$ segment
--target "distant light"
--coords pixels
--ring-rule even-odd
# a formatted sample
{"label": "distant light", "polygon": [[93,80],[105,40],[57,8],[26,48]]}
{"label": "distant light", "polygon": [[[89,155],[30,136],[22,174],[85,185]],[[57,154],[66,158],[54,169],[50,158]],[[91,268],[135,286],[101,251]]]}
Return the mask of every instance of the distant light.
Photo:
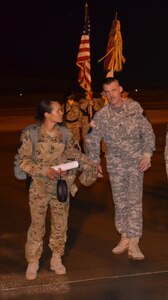
{"label": "distant light", "polygon": [[24,94],[20,93],[20,97],[21,96]]}
{"label": "distant light", "polygon": [[135,92],[138,92],[138,89],[135,89]]}

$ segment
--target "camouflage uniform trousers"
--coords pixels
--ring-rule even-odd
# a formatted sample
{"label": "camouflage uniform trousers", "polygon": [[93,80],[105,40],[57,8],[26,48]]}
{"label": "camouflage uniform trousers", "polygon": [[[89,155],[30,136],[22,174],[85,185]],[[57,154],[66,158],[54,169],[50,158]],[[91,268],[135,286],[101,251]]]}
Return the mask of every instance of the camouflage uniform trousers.
{"label": "camouflage uniform trousers", "polygon": [[29,201],[31,217],[31,224],[28,230],[27,237],[27,241],[25,247],[25,255],[28,262],[29,263],[39,260],[42,254],[43,250],[43,240],[46,230],[45,231],[46,216],[49,205],[50,206],[51,216],[51,233],[49,239],[49,246],[52,252],[57,252],[62,256],[64,253],[65,245],[67,238],[67,225],[69,213],[69,200],[63,203],[59,202],[56,196],[56,181],[52,182],[51,180],[37,180],[35,179],[30,188],[29,195]]}
{"label": "camouflage uniform trousers", "polygon": [[142,222],[143,224],[142,215],[142,203],[143,181],[143,172],[139,172],[138,166],[130,166],[130,168],[126,162],[125,164],[121,163],[114,166],[108,170],[112,191],[113,199],[115,207],[115,225],[117,230],[120,234],[125,233],[129,238],[134,237],[142,237]]}
{"label": "camouflage uniform trousers", "polygon": [[105,158],[107,155],[107,147],[103,139],[101,142],[101,148],[104,155]]}

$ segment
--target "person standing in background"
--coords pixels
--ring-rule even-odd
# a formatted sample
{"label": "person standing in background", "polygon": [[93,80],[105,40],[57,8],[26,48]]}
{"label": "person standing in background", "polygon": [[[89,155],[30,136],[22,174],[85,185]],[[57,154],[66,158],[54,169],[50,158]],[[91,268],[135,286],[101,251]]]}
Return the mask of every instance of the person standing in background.
{"label": "person standing in background", "polygon": [[65,105],[65,122],[67,127],[74,135],[77,142],[80,143],[80,129],[82,125],[81,126],[82,119],[82,115],[81,111],[79,107],[79,103],[75,100],[75,95],[71,94],[68,96],[67,97]]}
{"label": "person standing in background", "polygon": [[90,96],[86,91],[85,96],[85,98],[81,98],[79,101],[79,105],[81,112],[82,116],[81,125],[81,134],[83,145],[83,149],[85,153],[85,142],[86,136],[92,116],[92,99],[91,101]]}

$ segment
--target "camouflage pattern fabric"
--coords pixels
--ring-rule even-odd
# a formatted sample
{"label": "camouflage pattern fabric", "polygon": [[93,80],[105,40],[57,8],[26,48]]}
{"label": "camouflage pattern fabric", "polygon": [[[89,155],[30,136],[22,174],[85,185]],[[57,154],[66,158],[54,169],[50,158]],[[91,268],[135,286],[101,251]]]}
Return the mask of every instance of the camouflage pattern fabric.
{"label": "camouflage pattern fabric", "polygon": [[[29,192],[29,203],[31,215],[31,224],[28,231],[27,236],[27,241],[25,245],[25,255],[28,262],[29,263],[39,260],[42,254],[43,248],[43,240],[45,233],[45,227],[46,215],[48,207],[50,206],[51,216],[51,233],[49,239],[49,246],[53,252],[56,252],[63,256],[64,253],[65,245],[67,238],[67,225],[69,213],[69,200],[63,203],[59,202],[55,194],[47,192],[47,190],[50,191],[50,188],[47,189],[48,183],[44,180],[40,180],[36,178],[31,185]],[[56,186],[56,182],[54,185]]]}
{"label": "camouflage pattern fabric", "polygon": [[139,169],[139,165],[144,153],[152,155],[155,148],[155,136],[151,125],[147,118],[144,115],[143,110],[137,102],[127,98],[122,107],[115,109],[110,108],[109,104],[96,113],[94,120],[96,127],[88,134],[86,140],[87,154],[98,166],[100,163],[100,142],[103,138],[107,147],[107,155],[106,159],[113,195],[113,200],[115,204],[115,222],[117,230],[121,233],[126,233],[128,237],[140,237],[142,234],[142,202],[143,180],[143,174]]}
{"label": "camouflage pattern fabric", "polygon": [[81,98],[79,102],[79,106],[82,112],[82,136],[84,152],[86,152],[85,142],[87,133],[89,128],[89,124],[93,115],[99,110],[103,107],[103,103],[102,98],[92,98],[91,103],[90,105],[90,101],[87,98]]}
{"label": "camouflage pattern fabric", "polygon": [[105,140],[102,140],[101,145],[102,151],[104,155],[105,158],[107,155],[107,147],[104,141]]}
{"label": "camouflage pattern fabric", "polygon": [[79,101],[79,106],[81,110],[82,114],[82,119],[81,124],[82,128],[81,132],[83,144],[84,151],[85,153],[85,141],[87,133],[89,126],[89,100],[87,99],[81,98]]}
{"label": "camouflage pattern fabric", "polygon": [[[104,102],[105,102],[103,98],[93,98],[93,108],[94,114],[102,108],[104,107]],[[107,153],[107,148],[105,143],[103,139],[101,142],[101,147],[103,154],[104,152],[104,157],[106,157]]]}
{"label": "camouflage pattern fabric", "polygon": [[82,118],[82,114],[80,109],[79,106],[78,102],[73,100],[73,102],[71,105],[67,100],[65,107],[65,119],[66,125],[70,131],[74,134],[75,138],[78,143],[80,142],[80,129],[82,125],[81,126]]}
{"label": "camouflage pattern fabric", "polygon": [[[38,134],[38,143],[35,145],[33,159],[32,158],[32,144],[29,130],[22,132],[21,139],[22,144],[19,150],[19,166],[32,177],[31,185],[29,191],[29,201],[31,217],[31,224],[28,231],[26,246],[25,244],[26,257],[29,263],[36,261],[40,258],[43,248],[43,238],[45,234],[45,225],[46,213],[49,205],[51,212],[51,234],[49,240],[49,245],[52,251],[57,252],[63,255],[66,241],[67,239],[67,224],[69,212],[69,196],[67,201],[64,203],[60,203],[57,198],[56,190],[57,180],[51,180],[46,176],[48,168],[52,166],[64,163],[70,160],[77,160],[79,163],[79,170],[77,169],[69,170],[62,178],[66,180],[68,186],[68,190],[74,192],[75,188],[74,183],[78,171],[83,174],[82,183],[88,186],[97,180],[97,170],[93,164],[80,150],[72,133],[69,132],[68,140],[66,144],[63,143],[63,136],[58,126],[55,126],[55,133],[52,137],[48,135],[42,126],[40,126]],[[87,172],[87,179],[85,175]]]}
{"label": "camouflage pattern fabric", "polygon": [[103,106],[103,99],[101,98],[92,98],[93,105],[93,109],[94,113],[95,113],[100,110]]}

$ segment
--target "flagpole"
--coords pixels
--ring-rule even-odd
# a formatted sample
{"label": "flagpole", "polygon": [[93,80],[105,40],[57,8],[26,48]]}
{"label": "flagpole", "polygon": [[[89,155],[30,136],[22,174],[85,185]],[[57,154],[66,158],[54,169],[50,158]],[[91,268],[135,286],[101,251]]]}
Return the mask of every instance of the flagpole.
{"label": "flagpole", "polygon": [[[76,64],[79,68],[78,81],[80,85],[86,92],[86,96],[89,101],[91,101],[92,97],[91,78],[91,68],[90,49],[90,23],[88,5],[86,1],[85,6],[84,26],[79,47]],[[90,116],[92,116],[92,107],[90,103],[89,108],[90,112]]]}

